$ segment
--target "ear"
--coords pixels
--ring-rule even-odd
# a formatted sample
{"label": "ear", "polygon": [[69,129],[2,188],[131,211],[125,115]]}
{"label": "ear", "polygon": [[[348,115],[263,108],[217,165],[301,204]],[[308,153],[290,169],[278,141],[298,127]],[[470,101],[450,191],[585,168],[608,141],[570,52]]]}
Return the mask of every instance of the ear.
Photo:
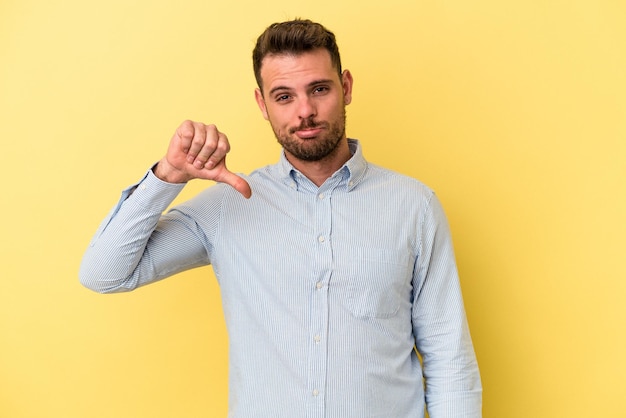
{"label": "ear", "polygon": [[349,70],[344,70],[342,74],[342,84],[344,96],[344,102],[346,106],[351,103],[352,96],[353,78]]}
{"label": "ear", "polygon": [[263,116],[266,120],[269,120],[269,118],[265,102],[261,90],[257,87],[255,90],[255,97],[257,104],[259,107]]}

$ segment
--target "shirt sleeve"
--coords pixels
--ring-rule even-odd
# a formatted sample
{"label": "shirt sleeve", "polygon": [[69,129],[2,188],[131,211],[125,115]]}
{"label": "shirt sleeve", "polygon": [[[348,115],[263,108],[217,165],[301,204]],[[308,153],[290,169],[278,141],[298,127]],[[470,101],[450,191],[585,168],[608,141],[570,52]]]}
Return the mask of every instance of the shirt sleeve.
{"label": "shirt sleeve", "polygon": [[161,181],[149,170],[140,182],[124,190],[117,204],[103,221],[89,245],[83,257],[79,272],[80,282],[88,288],[100,293],[109,293],[129,291],[193,267],[208,264],[208,259],[205,247],[193,220],[181,214],[177,216],[162,216],[163,213],[181,191],[185,184],[172,184]]}
{"label": "shirt sleeve", "polygon": [[417,351],[422,355],[426,390],[426,403],[430,418],[478,418],[482,416],[482,385],[465,312],[449,227],[442,208],[436,196],[432,194],[422,222],[419,252],[414,275],[414,289],[415,293],[412,319]]}

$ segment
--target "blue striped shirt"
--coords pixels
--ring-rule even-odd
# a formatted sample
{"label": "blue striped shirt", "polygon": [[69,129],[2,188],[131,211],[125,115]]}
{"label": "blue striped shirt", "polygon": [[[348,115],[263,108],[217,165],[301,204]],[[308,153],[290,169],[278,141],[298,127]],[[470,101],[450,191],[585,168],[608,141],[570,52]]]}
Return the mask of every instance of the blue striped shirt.
{"label": "blue striped shirt", "polygon": [[[350,139],[352,158],[319,188],[291,166],[283,155],[279,163],[256,170],[246,177],[254,193],[248,201],[229,186],[218,184],[162,214],[184,186],[161,182],[149,171],[141,182],[124,191],[119,203],[102,223],[85,254],[80,273],[83,285],[102,293],[128,291],[190,268],[211,264],[220,286],[229,339],[229,418],[311,418],[422,418],[426,405],[431,418],[481,417],[481,382],[466,319],[449,229],[442,209],[434,193],[418,181],[366,162],[358,142]],[[422,355],[423,367],[415,349]]]}

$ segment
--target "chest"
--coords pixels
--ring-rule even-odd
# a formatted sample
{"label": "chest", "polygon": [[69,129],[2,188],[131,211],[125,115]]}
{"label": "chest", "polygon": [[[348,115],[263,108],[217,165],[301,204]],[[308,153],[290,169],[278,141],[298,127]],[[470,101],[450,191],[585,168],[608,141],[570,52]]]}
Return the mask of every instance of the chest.
{"label": "chest", "polygon": [[398,200],[330,194],[299,196],[279,205],[271,200],[253,206],[243,215],[225,216],[214,246],[215,250],[213,265],[224,290],[246,299],[261,295],[296,306],[302,306],[302,300],[308,300],[316,289],[329,289],[331,299],[335,297],[356,316],[389,317],[397,313],[399,303],[409,304],[418,224],[417,217]]}

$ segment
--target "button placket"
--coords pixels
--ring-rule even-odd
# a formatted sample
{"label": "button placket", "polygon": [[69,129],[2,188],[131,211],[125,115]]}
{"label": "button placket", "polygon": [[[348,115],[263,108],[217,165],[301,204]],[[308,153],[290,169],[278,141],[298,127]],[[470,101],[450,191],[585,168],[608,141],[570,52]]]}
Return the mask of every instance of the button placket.
{"label": "button placket", "polygon": [[324,417],[324,395],[325,391],[328,348],[326,343],[328,324],[328,282],[330,278],[332,266],[332,241],[331,237],[332,231],[331,193],[332,187],[316,194],[313,201],[315,218],[313,224],[315,229],[316,249],[314,256],[314,281],[311,287],[311,312],[309,356],[309,373],[308,386],[311,397],[311,417]]}

